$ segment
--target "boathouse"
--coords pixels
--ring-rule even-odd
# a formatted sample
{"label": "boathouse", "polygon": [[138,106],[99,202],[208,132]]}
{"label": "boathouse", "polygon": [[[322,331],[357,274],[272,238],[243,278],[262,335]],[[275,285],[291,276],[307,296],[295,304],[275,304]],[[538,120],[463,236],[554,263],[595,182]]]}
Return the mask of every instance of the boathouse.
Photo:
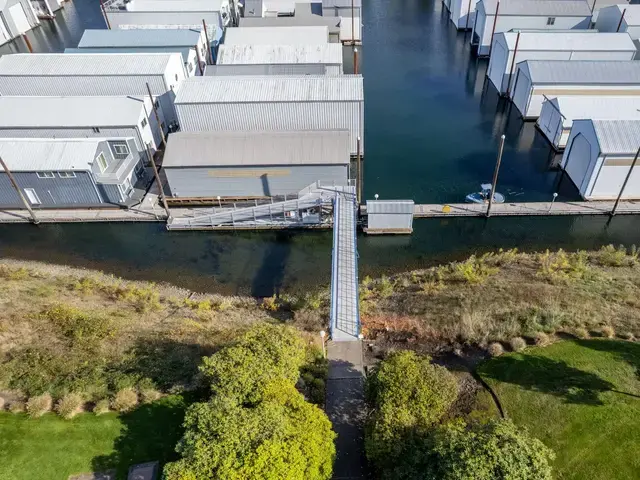
{"label": "boathouse", "polygon": [[509,81],[514,77],[517,63],[528,60],[633,60],[637,51],[635,45],[627,33],[600,33],[590,30],[571,32],[504,32],[495,35],[488,67],[487,74],[492,83],[501,94],[511,94],[513,86]]}
{"label": "boathouse", "polygon": [[[327,130],[345,129],[350,132],[350,153],[356,156],[358,141],[363,135],[363,113],[364,101],[362,75],[316,76],[302,76],[217,76],[193,77],[183,82],[175,101],[179,124],[182,131],[191,132],[235,130],[260,132],[269,131]],[[361,154],[364,151],[361,143]]]}
{"label": "boathouse", "polygon": [[476,0],[451,0],[448,6],[449,12],[450,10],[449,17],[457,30],[467,30],[472,29],[474,24],[476,11]]}
{"label": "boathouse", "polygon": [[321,65],[320,74],[331,75],[341,75],[343,71],[343,58],[342,45],[335,43],[326,43],[317,45],[220,45],[217,65],[293,65],[303,67]]}
{"label": "boathouse", "polygon": [[6,43],[30,30],[40,24],[36,14],[29,0],[0,0],[0,45]]}
{"label": "boathouse", "polygon": [[589,29],[591,22],[591,8],[587,0],[535,0],[480,0],[476,6],[476,13],[471,40],[472,45],[477,45],[479,56],[488,56],[491,52],[491,45],[495,34],[516,29],[569,30],[580,29]]}
{"label": "boathouse", "polygon": [[[23,195],[32,206],[56,208],[90,206],[110,204],[128,205],[136,202],[136,196],[141,197],[146,181],[145,170],[135,151],[134,139],[117,140],[101,139],[10,139],[1,138],[0,143],[0,154],[14,178]],[[0,166],[0,206],[6,208],[23,208],[23,204],[18,194],[12,185],[6,172]],[[127,151],[113,147],[114,145],[127,146]],[[137,183],[140,189],[134,188]]]}
{"label": "boathouse", "polygon": [[228,132],[174,133],[170,137],[163,161],[163,170],[167,178],[171,194],[175,198],[205,198],[214,199],[218,196],[235,198],[280,197],[294,197],[306,187],[317,182],[323,185],[347,186],[350,159],[349,150],[349,132],[345,130],[327,131],[263,132],[234,131]]}
{"label": "boathouse", "polygon": [[237,76],[256,75],[260,76],[281,75],[287,76],[304,75],[326,75],[326,69],[324,65],[320,64],[261,64],[257,65],[247,64],[226,64],[222,65],[212,65],[208,66],[205,72],[205,76]]}
{"label": "boathouse", "polygon": [[0,138],[55,138],[59,139],[70,138],[132,138],[140,155],[145,159],[147,144],[153,152],[162,143],[158,123],[152,110],[151,100],[147,97],[138,98],[128,97],[20,97],[0,96]]}
{"label": "boathouse", "polygon": [[561,96],[545,99],[541,112],[536,124],[539,129],[557,151],[565,148],[574,119],[600,119],[604,120],[629,119],[640,119],[640,96],[631,97],[623,96],[616,97],[582,96]]}
{"label": "boathouse", "polygon": [[186,77],[181,55],[176,53],[168,54],[155,53],[141,54],[131,53],[129,54],[13,54],[0,57],[0,95],[13,96],[148,96],[147,83],[152,94],[158,101],[168,126],[175,121],[175,112],[173,102],[177,90]]}
{"label": "boathouse", "polygon": [[362,0],[322,0],[322,15],[326,17],[332,16],[337,17],[361,17]]}
{"label": "boathouse", "polygon": [[634,41],[640,39],[640,5],[617,4],[603,8],[599,12],[595,28],[602,32],[625,32],[629,34]]}
{"label": "boathouse", "polygon": [[239,27],[226,29],[223,41],[224,45],[317,45],[328,43],[329,39],[328,26],[288,26],[286,27],[274,27],[252,28]]}
{"label": "boathouse", "polygon": [[[612,200],[618,197],[625,179],[640,148],[640,120],[574,120],[561,165],[565,170],[585,200]],[[634,168],[621,198],[628,200],[640,198],[640,164]]]}
{"label": "boathouse", "polygon": [[548,61],[528,60],[517,64],[512,98],[515,105],[524,119],[536,119],[540,114],[545,97],[564,96],[578,96],[597,95],[602,97],[611,96],[640,96],[640,61]]}
{"label": "boathouse", "polygon": [[340,27],[342,19],[339,17],[325,17],[318,15],[302,15],[304,16],[282,17],[250,17],[246,16],[240,19],[239,25],[243,28],[285,27],[298,26],[326,26],[328,29],[330,43],[339,43],[341,30]]}

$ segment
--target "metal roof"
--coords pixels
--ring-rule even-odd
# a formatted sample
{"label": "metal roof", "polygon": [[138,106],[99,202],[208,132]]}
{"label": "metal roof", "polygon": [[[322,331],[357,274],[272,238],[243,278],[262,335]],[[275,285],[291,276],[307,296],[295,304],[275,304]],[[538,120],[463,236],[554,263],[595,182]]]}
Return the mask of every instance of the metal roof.
{"label": "metal roof", "polygon": [[352,1],[354,8],[360,8],[362,5],[362,0],[326,0],[322,0],[322,4],[323,8],[336,7],[346,7],[350,8],[352,5]]}
{"label": "metal roof", "polygon": [[571,126],[574,119],[640,119],[640,98],[628,96],[577,96],[570,95],[566,96],[560,96],[547,100],[564,116],[563,125],[566,129]]}
{"label": "metal roof", "polygon": [[167,147],[163,160],[163,167],[198,167],[278,165],[315,165],[330,164],[349,165],[350,159],[349,131],[345,130],[332,130],[328,131],[264,132],[206,132],[194,133],[180,132],[172,134],[169,138]]}
{"label": "metal roof", "polygon": [[413,215],[414,211],[414,200],[366,200],[366,207],[367,215],[372,214],[409,214]]}
{"label": "metal roof", "polygon": [[640,147],[640,120],[586,120],[592,124],[600,147],[601,154],[623,154],[636,153]]}
{"label": "metal roof", "polygon": [[539,60],[528,60],[518,63],[518,67],[526,71],[533,84],[603,84],[626,85],[640,85],[640,61],[583,61],[553,60],[549,61]]}
{"label": "metal roof", "polygon": [[23,97],[0,96],[0,129],[15,128],[65,128],[121,126],[126,127],[137,126],[144,108],[143,100],[130,97]]}
{"label": "metal roof", "polygon": [[498,16],[512,15],[516,16],[520,15],[525,16],[582,16],[589,17],[592,15],[589,3],[585,0],[480,0],[487,15],[495,15],[497,4],[499,2]]}
{"label": "metal roof", "polygon": [[223,43],[227,45],[238,44],[246,44],[250,45],[261,44],[265,44],[269,45],[280,44],[298,45],[301,44],[317,44],[328,43],[328,39],[329,35],[327,26],[286,26],[283,27],[246,28],[242,27],[228,28],[226,29]]}
{"label": "metal roof", "polygon": [[308,15],[303,16],[283,17],[245,17],[239,19],[241,28],[272,27],[299,26],[327,26],[330,33],[338,33],[340,30],[340,17],[325,17],[317,15]]}
{"label": "metal roof", "polygon": [[343,65],[342,45],[338,43],[325,43],[320,45],[221,45],[219,49],[217,64],[312,64],[317,63]]}
{"label": "metal roof", "polygon": [[338,76],[235,76],[191,77],[183,82],[175,100],[175,104],[198,103],[244,103],[267,102],[302,102],[325,101],[363,101],[363,81],[361,75],[342,75]]}
{"label": "metal roof", "polygon": [[165,47],[106,47],[70,48],[66,48],[64,51],[65,54],[81,53],[107,53],[111,54],[128,53],[180,53],[185,63],[189,57],[190,50],[191,51],[195,52],[195,47],[174,47],[169,46]]}
{"label": "metal roof", "polygon": [[[99,144],[105,139],[66,139],[62,140],[38,139],[0,139],[0,155],[12,172],[25,171],[45,171],[70,170],[83,171],[90,170]],[[0,166],[0,171],[4,170]]]}
{"label": "metal roof", "polygon": [[193,48],[199,42],[201,35],[201,30],[195,29],[179,29],[173,28],[164,30],[154,29],[128,29],[124,30],[116,29],[111,30],[105,29],[91,29],[85,30],[77,48],[129,47],[143,48],[154,47],[188,47]]}
{"label": "metal roof", "polygon": [[104,75],[117,76],[140,75],[163,75],[166,71],[172,56],[179,56],[179,53],[161,53],[93,54],[52,54],[38,53],[36,54],[18,54],[4,55],[0,57],[0,76],[47,76]]}
{"label": "metal roof", "polygon": [[[222,5],[229,2],[222,0],[134,0],[127,3],[123,1],[118,1],[106,5],[105,8],[110,11],[131,12],[193,12],[197,11],[208,12],[216,12],[221,10]],[[124,5],[125,9],[119,8]]]}
{"label": "metal roof", "polygon": [[625,4],[620,4],[614,5],[605,8],[619,9],[618,10],[621,14],[623,10],[626,10],[624,17],[624,22],[628,25],[636,26],[640,24],[640,5],[634,4],[635,5]]}
{"label": "metal roof", "polygon": [[282,75],[288,76],[297,75],[325,75],[326,67],[321,64],[264,64],[260,65],[242,64],[228,64],[224,65],[207,65],[205,72],[205,76],[236,76],[257,75],[261,76]]}
{"label": "metal roof", "polygon": [[362,39],[362,25],[360,17],[353,17],[353,23],[355,27],[355,37],[352,37],[352,17],[340,17],[340,41],[347,41],[351,39],[360,40]]}
{"label": "metal roof", "polygon": [[515,50],[516,40],[518,44],[517,51],[629,51],[636,52],[636,47],[628,33],[600,33],[592,31],[578,32],[562,32],[548,31],[544,32],[521,32],[518,40],[518,32],[502,32],[497,35],[502,37],[510,50]]}

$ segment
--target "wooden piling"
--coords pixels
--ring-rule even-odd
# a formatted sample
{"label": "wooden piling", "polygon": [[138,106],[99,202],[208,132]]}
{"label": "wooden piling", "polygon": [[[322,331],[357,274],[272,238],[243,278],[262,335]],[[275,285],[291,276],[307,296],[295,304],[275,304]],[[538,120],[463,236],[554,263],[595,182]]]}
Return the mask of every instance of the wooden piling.
{"label": "wooden piling", "polygon": [[152,154],[151,153],[149,145],[146,146],[147,154],[154,172],[154,176],[159,188],[159,196],[166,214],[168,222],[171,217],[170,211],[169,209],[161,180],[159,176],[159,173],[157,168]]}
{"label": "wooden piling", "polygon": [[209,57],[210,63],[212,65],[216,64],[215,63],[213,56],[213,54],[210,41],[208,36],[207,27],[205,20],[204,18],[202,21],[205,37],[205,38],[207,45],[207,50],[209,54],[210,59]]}
{"label": "wooden piling", "polygon": [[161,136],[161,140],[163,148],[166,148],[166,140],[163,129],[161,120],[156,106],[156,102],[154,99],[148,82],[147,81],[146,86],[150,100],[151,100],[152,104],[153,111],[159,128]]}
{"label": "wooden piling", "polygon": [[615,203],[611,212],[611,216],[614,216],[618,207],[620,201],[624,191],[637,162],[638,158],[640,155],[640,147],[637,151],[633,161],[629,170],[626,176],[622,186]]}
{"label": "wooden piling", "polygon": [[496,189],[499,170],[503,153],[504,146],[505,140],[505,136],[504,133],[501,137],[500,143],[497,160],[494,172],[491,191],[489,196],[489,200],[486,215],[486,217],[490,217],[491,209],[493,202],[493,198],[495,194]]}
{"label": "wooden piling", "polygon": [[0,158],[0,165],[3,169],[7,175],[13,187],[16,191],[21,200],[25,207],[28,211],[34,224],[38,224],[39,221],[29,203],[24,196],[15,179],[1,156]]}

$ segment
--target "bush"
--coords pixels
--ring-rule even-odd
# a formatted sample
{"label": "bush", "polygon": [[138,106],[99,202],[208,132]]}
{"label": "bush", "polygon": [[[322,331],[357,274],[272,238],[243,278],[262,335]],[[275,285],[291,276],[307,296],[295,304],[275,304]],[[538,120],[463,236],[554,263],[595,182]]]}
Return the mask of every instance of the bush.
{"label": "bush", "polygon": [[394,294],[394,285],[392,281],[387,277],[383,275],[378,282],[376,286],[376,290],[379,295],[383,298],[387,298]]}
{"label": "bush", "polygon": [[60,399],[56,405],[55,410],[59,415],[65,419],[70,419],[80,412],[84,402],[83,398],[80,394],[76,393],[69,393]]}
{"label": "bush", "polygon": [[9,403],[8,410],[12,413],[16,414],[19,413],[23,413],[25,410],[25,403],[22,401],[18,400],[14,400]]}
{"label": "bush", "polygon": [[615,331],[613,327],[606,325],[608,326],[603,326],[601,329],[601,333],[603,337],[610,339],[614,338],[615,336]]}
{"label": "bush", "polygon": [[540,346],[545,346],[549,344],[550,342],[550,338],[546,333],[542,332],[537,332],[534,337],[534,339],[535,345]]}
{"label": "bush", "polygon": [[612,245],[602,246],[600,250],[592,255],[592,261],[597,264],[602,266],[621,267],[630,267],[636,265],[638,262],[638,253],[634,246],[628,254],[626,247],[621,245],[617,248]]}
{"label": "bush", "polygon": [[511,339],[509,343],[511,348],[514,352],[518,352],[526,348],[527,345],[525,340],[520,337],[516,337]]}
{"label": "bush", "polygon": [[96,415],[101,415],[106,413],[109,412],[110,408],[110,403],[108,399],[101,399],[96,402],[93,408],[93,413]]}
{"label": "bush", "polygon": [[0,411],[3,411],[5,407],[5,398],[1,396],[0,397]]}
{"label": "bush", "polygon": [[490,277],[498,273],[500,269],[489,266],[486,260],[489,257],[483,257],[479,259],[473,254],[470,258],[463,262],[451,264],[450,269],[455,279],[464,281],[470,284],[482,284]]}
{"label": "bush", "polygon": [[502,355],[504,353],[504,349],[502,345],[498,342],[492,342],[488,347],[488,352],[490,356],[495,357]]}
{"label": "bush", "polygon": [[44,394],[30,398],[26,404],[26,410],[29,416],[33,418],[37,418],[50,411],[51,411],[53,402],[50,394],[45,392]]}
{"label": "bush", "polygon": [[119,412],[127,412],[133,409],[137,406],[138,402],[138,395],[135,389],[131,388],[125,388],[117,392],[112,402],[112,408]]}
{"label": "bush", "polygon": [[158,400],[162,397],[162,393],[155,389],[143,389],[139,391],[141,403],[147,404]]}
{"label": "bush", "polygon": [[88,343],[92,346],[97,341],[113,336],[116,330],[109,318],[80,310],[74,307],[63,305],[57,305],[50,308],[43,313],[43,316],[53,324],[63,336],[76,343]]}
{"label": "bush", "polygon": [[588,339],[590,335],[588,331],[584,328],[579,327],[579,328],[574,329],[574,334],[577,338],[582,339]]}

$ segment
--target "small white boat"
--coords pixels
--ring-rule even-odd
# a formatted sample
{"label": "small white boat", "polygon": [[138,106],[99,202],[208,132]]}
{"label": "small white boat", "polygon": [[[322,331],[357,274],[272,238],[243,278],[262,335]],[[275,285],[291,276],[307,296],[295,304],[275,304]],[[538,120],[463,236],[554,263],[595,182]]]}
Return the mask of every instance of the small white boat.
{"label": "small white boat", "polygon": [[[470,203],[479,203],[481,204],[489,202],[489,196],[491,192],[492,186],[491,184],[481,184],[482,189],[480,192],[472,193],[466,196],[465,200]],[[493,195],[493,203],[505,203],[505,197],[501,193],[495,192]]]}

